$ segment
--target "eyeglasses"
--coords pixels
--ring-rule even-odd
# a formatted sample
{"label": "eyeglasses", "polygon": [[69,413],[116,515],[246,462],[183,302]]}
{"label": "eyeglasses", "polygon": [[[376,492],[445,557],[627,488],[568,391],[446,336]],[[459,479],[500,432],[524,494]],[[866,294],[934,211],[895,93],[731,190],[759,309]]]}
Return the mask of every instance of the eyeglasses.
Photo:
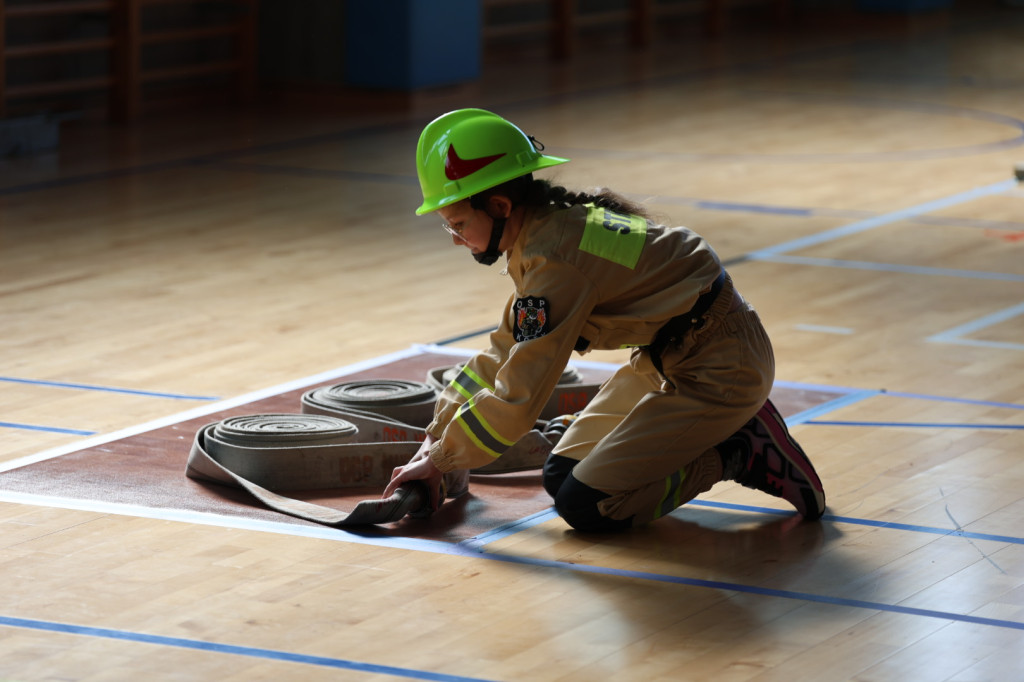
{"label": "eyeglasses", "polygon": [[442,222],[441,225],[443,229],[453,236],[459,239],[464,239],[465,223],[461,223],[458,227],[454,227],[446,222]]}

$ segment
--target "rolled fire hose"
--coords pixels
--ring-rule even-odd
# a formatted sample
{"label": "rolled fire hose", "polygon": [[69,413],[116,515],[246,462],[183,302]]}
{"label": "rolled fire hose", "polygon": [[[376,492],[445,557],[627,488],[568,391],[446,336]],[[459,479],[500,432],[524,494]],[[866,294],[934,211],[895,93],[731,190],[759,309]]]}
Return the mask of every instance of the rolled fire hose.
{"label": "rolled fire hose", "polygon": [[338,416],[356,425],[359,430],[359,440],[365,442],[422,441],[426,437],[425,427],[432,421],[436,399],[436,392],[431,386],[417,382],[394,380],[370,380],[343,383],[308,391],[301,398],[302,413]]}
{"label": "rolled fire hose", "polygon": [[209,480],[242,488],[272,509],[297,517],[335,527],[394,522],[426,505],[427,495],[423,485],[402,486],[390,499],[360,501],[350,513],[273,493],[269,487],[284,491],[308,490],[369,485],[368,481],[380,481],[385,470],[390,478],[389,461],[404,465],[420,447],[417,442],[360,443],[355,440],[358,430],[354,425],[339,418],[323,415],[268,414],[231,417],[203,427],[197,432],[187,464],[186,475],[194,479]]}
{"label": "rolled fire hose", "polygon": [[[428,503],[427,490],[418,482],[400,488],[388,499],[362,501],[349,513],[279,495],[271,490],[310,490],[349,487],[386,486],[394,468],[404,465],[418,450],[425,435],[424,426],[431,420],[436,392],[430,385],[401,381],[375,381],[340,384],[310,391],[302,396],[302,414],[247,415],[205,425],[195,435],[185,475],[243,488],[271,509],[315,522],[340,527],[392,522],[421,511]],[[491,465],[472,471],[481,474],[519,471],[541,467],[554,444],[538,430],[533,430]],[[468,490],[468,471],[446,473],[442,496],[455,497]],[[562,432],[554,430],[553,440]]]}
{"label": "rolled fire hose", "polygon": [[[540,420],[551,420],[563,415],[577,413],[593,399],[600,387],[601,383],[584,382],[581,375],[575,368],[567,367],[563,372],[540,416]],[[426,382],[441,393],[461,372],[463,365],[458,365],[434,368],[427,372]]]}
{"label": "rolled fire hose", "polygon": [[[302,412],[336,416],[357,425],[359,429],[359,440],[367,442],[386,442],[400,440],[414,440],[422,442],[426,436],[425,427],[432,421],[436,396],[435,388],[429,384],[398,380],[374,380],[365,382],[351,382],[310,391],[302,396]],[[535,428],[526,434],[494,462],[473,470],[472,474],[489,475],[525,471],[541,467],[552,449],[552,442]],[[448,495],[454,498],[465,491],[468,479],[463,475],[448,477]]]}

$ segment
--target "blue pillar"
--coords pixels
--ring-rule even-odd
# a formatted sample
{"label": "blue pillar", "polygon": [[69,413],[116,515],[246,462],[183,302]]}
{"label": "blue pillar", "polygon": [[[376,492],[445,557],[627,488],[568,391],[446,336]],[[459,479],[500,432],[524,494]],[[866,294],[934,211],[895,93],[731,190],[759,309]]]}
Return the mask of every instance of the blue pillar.
{"label": "blue pillar", "polygon": [[481,0],[346,0],[346,27],[345,72],[347,85],[384,89],[411,90],[472,81],[480,76],[481,46]]}

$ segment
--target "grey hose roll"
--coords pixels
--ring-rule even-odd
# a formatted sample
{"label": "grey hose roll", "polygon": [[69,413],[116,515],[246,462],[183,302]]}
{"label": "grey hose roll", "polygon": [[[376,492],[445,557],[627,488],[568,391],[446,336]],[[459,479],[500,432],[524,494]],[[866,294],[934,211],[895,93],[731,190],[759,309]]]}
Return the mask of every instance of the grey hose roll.
{"label": "grey hose roll", "polygon": [[[356,424],[359,429],[359,441],[384,442],[407,440],[423,441],[426,436],[425,428],[432,419],[437,393],[436,387],[428,383],[399,380],[370,380],[362,382],[348,382],[309,391],[302,396],[302,412],[307,413],[337,416]],[[473,474],[489,475],[524,471],[541,468],[554,444],[536,428],[527,433],[499,458],[486,466],[471,470]],[[468,481],[465,474],[448,476],[448,496],[455,497],[465,492]]]}
{"label": "grey hose roll", "polygon": [[437,394],[435,389],[427,384],[418,382],[394,380],[367,380],[341,383],[308,391],[301,398],[302,413],[338,416],[356,425],[359,430],[359,439],[364,442],[423,441],[426,435],[425,428],[432,419]]}
{"label": "grey hose roll", "polygon": [[417,442],[363,443],[356,441],[357,427],[343,419],[324,415],[266,414],[232,417],[202,427],[195,436],[185,473],[192,479],[208,480],[243,488],[270,508],[307,520],[338,527],[392,522],[421,509],[427,504],[426,490],[417,485],[405,486],[387,500],[369,500],[358,503],[351,513],[286,497],[270,490],[290,491],[386,485],[394,466],[402,466],[420,448]]}
{"label": "grey hose roll", "polygon": [[[438,387],[442,389],[454,380],[462,370],[463,364],[458,364],[453,366],[440,368],[440,380]],[[567,367],[562,373],[557,384],[561,385],[581,383],[581,376],[575,368]]]}
{"label": "grey hose roll", "polygon": [[[404,486],[386,500],[365,500],[348,513],[286,497],[276,492],[356,487],[386,487],[395,468],[404,466],[417,451],[426,435],[424,429],[402,419],[425,425],[432,417],[436,391],[429,385],[403,381],[375,380],[340,384],[308,391],[301,397],[302,414],[268,414],[231,417],[202,427],[195,435],[185,472],[188,477],[241,487],[272,509],[308,520],[337,527],[393,522],[410,513],[423,512],[428,502],[427,492],[419,482]],[[472,472],[486,474],[505,473],[540,468],[554,444],[539,431],[532,430],[492,464]],[[456,497],[468,491],[468,471],[446,473],[441,497]]]}
{"label": "grey hose roll", "polygon": [[326,410],[341,411],[349,410],[355,413],[369,413],[385,420],[390,420],[422,428],[428,425],[432,418],[437,394],[434,388],[424,383],[400,380],[366,380],[346,382],[309,391],[302,398],[304,404]]}
{"label": "grey hose roll", "polygon": [[[542,420],[550,420],[564,415],[578,413],[596,396],[601,384],[598,382],[586,382],[578,370],[568,366],[561,375],[550,397],[538,417]],[[427,371],[426,381],[439,392],[443,391],[461,372],[463,365],[459,364],[454,366],[438,367]]]}

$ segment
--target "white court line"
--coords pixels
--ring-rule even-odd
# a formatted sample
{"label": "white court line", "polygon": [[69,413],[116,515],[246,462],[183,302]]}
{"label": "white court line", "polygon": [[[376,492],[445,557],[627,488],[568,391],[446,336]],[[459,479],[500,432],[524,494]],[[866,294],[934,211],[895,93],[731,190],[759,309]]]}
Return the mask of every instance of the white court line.
{"label": "white court line", "polygon": [[787,255],[780,255],[766,257],[758,259],[766,262],[783,263],[850,269],[879,271],[909,274],[1001,281],[1024,282],[1024,275],[986,271],[964,270],[900,264],[894,264],[860,261]]}
{"label": "white court line", "polygon": [[[421,539],[356,533],[320,525],[310,526],[286,522],[275,522],[180,509],[146,506],[87,499],[82,499],[0,490],[0,502],[152,519],[348,542],[449,554],[465,554],[467,550],[457,544]],[[202,406],[193,409],[0,464],[0,473],[161,428],[291,391],[338,378],[395,361],[425,354],[433,354],[464,358],[472,356],[475,351],[432,345],[416,344],[405,350]],[[574,360],[570,365],[585,369],[617,369],[617,364]]]}
{"label": "white court line", "polygon": [[6,462],[0,464],[0,473],[132,436],[263,399],[337,378],[394,361],[416,356],[421,353],[416,346],[405,350],[321,373],[212,403],[130,427],[61,446],[38,453]]}
{"label": "white court line", "polygon": [[[0,463],[0,473],[129,437],[249,403],[338,378],[361,371],[426,353],[464,357],[471,357],[475,351],[431,345],[418,344],[398,352],[357,363],[205,405],[144,423],[71,443],[28,456]],[[615,369],[618,365],[594,362],[575,361],[569,364],[582,368]]]}
{"label": "white court line", "polygon": [[[218,527],[438,553],[463,555],[483,551],[480,540],[473,538],[468,542],[454,543],[397,536],[381,536],[368,533],[359,533],[318,525],[307,525],[291,522],[277,522],[182,509],[138,505],[100,500],[82,499],[0,490],[0,502],[151,519]],[[174,424],[194,418],[333,379],[398,360],[425,354],[433,354],[464,358],[472,356],[475,351],[432,345],[417,344],[406,350],[257,391],[79,442],[1,464],[0,473]],[[808,390],[821,390],[844,394],[839,398],[797,415],[800,422],[876,394],[877,391],[794,382],[776,381],[774,386]],[[570,365],[581,369],[616,370],[619,363],[573,360]]]}
{"label": "white court line", "polygon": [[[464,358],[472,357],[477,351],[427,344],[415,344],[408,349],[248,393],[108,433],[102,434],[6,462],[0,463],[0,473],[94,447],[232,408],[351,374],[422,354],[433,354]],[[573,360],[570,365],[578,368],[614,371],[620,367],[618,363],[578,360]],[[796,387],[835,391],[850,390],[835,387],[799,384],[791,384]],[[791,385],[783,381],[775,381],[776,386]]]}
{"label": "white court line", "polygon": [[964,338],[968,335],[1006,321],[1024,314],[1024,302],[1015,306],[987,315],[965,324],[927,338],[928,342],[1019,350],[1024,350],[1024,343],[1003,342],[980,340]]}
{"label": "white court line", "polygon": [[0,490],[0,503],[6,503],[89,512],[106,515],[126,516],[242,530],[273,533],[283,535],[341,541],[353,543],[450,554],[461,553],[454,543],[399,536],[352,532],[323,525],[304,525],[291,522],[277,522],[188,510],[137,505],[99,500],[79,499]]}

